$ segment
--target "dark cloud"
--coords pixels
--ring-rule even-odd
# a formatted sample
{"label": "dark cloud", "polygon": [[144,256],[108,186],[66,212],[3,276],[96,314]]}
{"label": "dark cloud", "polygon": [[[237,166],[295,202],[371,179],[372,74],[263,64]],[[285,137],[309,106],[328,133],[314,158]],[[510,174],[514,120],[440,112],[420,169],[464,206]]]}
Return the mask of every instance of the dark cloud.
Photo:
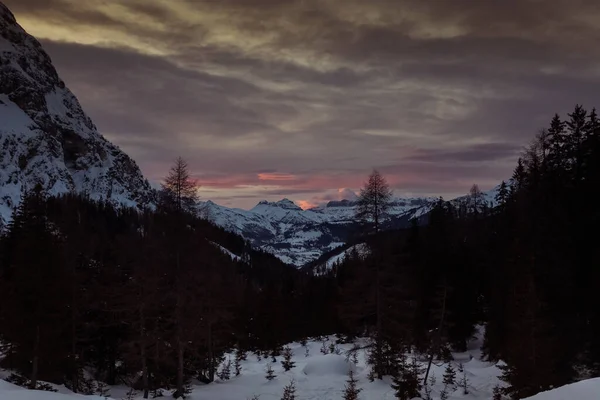
{"label": "dark cloud", "polygon": [[[359,0],[233,0],[211,1],[181,0],[118,0],[82,2],[74,0],[6,0],[19,21],[43,43],[62,76],[104,134],[132,155],[151,179],[159,179],[177,154],[188,158],[207,195],[245,207],[264,197],[290,196],[307,204],[336,198],[339,187],[357,189],[373,166],[385,173],[399,193],[460,195],[475,181],[485,188],[508,176],[523,145],[557,112],[566,114],[577,102],[592,107],[600,90],[600,3],[594,0],[417,1]],[[259,174],[270,174],[281,179],[261,180]]]}
{"label": "dark cloud", "polygon": [[460,163],[483,162],[494,162],[500,160],[514,160],[522,151],[522,147],[507,143],[483,143],[457,149],[433,149],[425,150],[421,149],[414,154],[406,158],[407,161],[411,161],[431,163],[454,162]]}

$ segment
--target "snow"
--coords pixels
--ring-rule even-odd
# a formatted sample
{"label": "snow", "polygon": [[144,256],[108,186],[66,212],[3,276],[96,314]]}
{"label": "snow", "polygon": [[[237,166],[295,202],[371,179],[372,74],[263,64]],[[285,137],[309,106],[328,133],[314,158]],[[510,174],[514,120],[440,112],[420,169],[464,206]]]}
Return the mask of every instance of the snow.
{"label": "snow", "polygon": [[242,261],[242,258],[219,244],[215,242],[210,241],[210,243],[219,248],[223,253],[229,255],[233,261]]}
{"label": "snow", "polygon": [[[297,398],[304,400],[341,400],[346,383],[348,371],[352,369],[358,382],[357,386],[362,390],[359,397],[362,400],[394,400],[390,377],[370,382],[367,377],[369,369],[366,363],[366,354],[364,350],[359,350],[356,365],[346,360],[347,353],[355,344],[339,344],[340,354],[328,354],[324,355],[320,352],[323,342],[319,340],[310,340],[305,347],[298,343],[290,343],[295,367],[286,373],[281,366],[282,357],[277,357],[277,362],[273,363],[271,357],[258,359],[254,354],[248,353],[248,359],[241,362],[241,375],[226,381],[218,380],[210,384],[193,383],[193,393],[188,398],[192,400],[231,400],[248,399],[257,394],[261,400],[280,400],[284,386],[294,380],[297,390]],[[463,365],[468,382],[468,394],[464,394],[461,388],[450,391],[449,400],[488,400],[492,398],[494,386],[503,385],[499,378],[501,372],[499,365],[481,360],[482,329],[464,353],[453,353],[453,367],[458,370],[459,363]],[[59,392],[30,391],[4,381],[0,380],[0,399],[23,400],[99,400],[105,398],[96,396],[83,396],[72,393],[62,386],[54,386]],[[600,378],[583,381],[538,394],[525,400],[598,400],[600,396]],[[436,376],[436,382],[432,389],[433,400],[438,400],[443,389],[442,377],[447,364],[434,362],[429,376]],[[124,399],[129,389],[123,386],[115,386],[108,389],[112,399]],[[265,380],[265,370],[270,364],[277,376],[271,381]],[[336,339],[332,336],[324,339],[326,347]],[[428,361],[424,358],[416,358],[424,367]],[[136,400],[141,399],[143,395],[138,391],[135,396]],[[359,340],[356,344],[361,345],[367,344],[365,340]],[[165,391],[165,398],[169,398],[169,391]],[[457,370],[457,379],[461,379],[461,375]],[[228,354],[228,358],[233,359],[233,354]]]}
{"label": "snow", "polygon": [[600,378],[594,378],[567,385],[548,391],[537,394],[524,400],[596,400],[600,399]]}
{"label": "snow", "polygon": [[35,126],[36,125],[32,119],[4,94],[0,94],[0,121],[2,122],[0,126],[0,132],[3,135],[7,133],[22,133],[31,137],[33,134],[30,127]]}
{"label": "snow", "polygon": [[[351,201],[333,201],[324,206],[311,209],[303,210],[289,199],[284,199],[276,202],[261,201],[250,210],[223,207],[210,201],[200,204],[199,208],[206,217],[215,224],[240,235],[251,241],[254,246],[272,253],[285,263],[301,266],[320,257],[324,253],[345,243],[339,233],[332,231],[331,226],[347,225],[355,223],[356,203]],[[395,198],[389,214],[396,217],[409,216],[422,209],[424,214],[429,211],[436,200],[432,198]]]}
{"label": "snow", "polygon": [[[324,355],[320,352],[323,342],[319,340],[310,340],[305,347],[298,343],[289,344],[293,354],[294,368],[285,373],[281,365],[282,357],[277,357],[277,362],[273,363],[270,357],[259,361],[254,354],[248,353],[248,359],[241,362],[241,375],[226,381],[216,381],[210,384],[193,383],[193,392],[188,398],[192,400],[231,400],[248,399],[257,394],[261,400],[279,400],[283,391],[283,387],[293,380],[297,389],[297,398],[304,400],[341,400],[348,372],[352,368],[358,381],[358,387],[362,389],[359,399],[364,400],[377,400],[394,399],[390,376],[370,383],[367,377],[369,369],[365,362],[366,355],[364,350],[359,350],[356,365],[346,360],[347,353],[355,344],[338,344],[340,354],[328,354]],[[448,400],[488,400],[492,398],[493,387],[501,383],[498,377],[502,373],[496,364],[481,360],[480,346],[482,339],[481,332],[470,345],[467,353],[453,353],[455,369],[462,363],[469,382],[469,394],[464,395],[460,388],[451,392]],[[85,399],[100,400],[97,396],[85,397],[73,394],[62,386],[56,386],[60,393],[52,393],[26,390],[0,380],[0,399],[33,400],[72,400]],[[568,394],[568,400],[597,400],[600,386],[600,380],[582,382],[539,395],[527,400],[564,400],[563,393]],[[442,378],[446,364],[435,362],[430,373],[435,376],[437,381],[433,388],[433,399],[438,400],[443,387]],[[123,386],[115,386],[108,389],[112,399],[123,399],[129,389]],[[278,377],[270,381],[265,380],[265,370],[270,364]],[[326,346],[335,341],[335,337],[325,338]],[[427,361],[424,356],[419,362],[425,367]],[[141,392],[137,392],[135,399],[142,399]],[[359,340],[356,344],[365,345],[365,340]],[[165,398],[169,398],[169,391],[165,391]],[[233,361],[233,353],[227,356]],[[595,393],[595,397],[588,397]]]}
{"label": "snow", "polygon": [[341,355],[330,354],[311,357],[302,370],[303,373],[308,376],[321,376],[334,375],[346,377],[350,371],[356,372],[356,366]]}

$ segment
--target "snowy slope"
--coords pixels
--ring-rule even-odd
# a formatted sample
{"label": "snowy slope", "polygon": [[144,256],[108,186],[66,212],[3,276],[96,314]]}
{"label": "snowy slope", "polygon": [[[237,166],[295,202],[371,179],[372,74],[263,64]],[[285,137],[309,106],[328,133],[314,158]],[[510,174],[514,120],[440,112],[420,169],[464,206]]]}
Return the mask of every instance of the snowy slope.
{"label": "snowy slope", "polygon": [[548,391],[543,392],[523,400],[596,400],[600,399],[600,378],[594,378],[567,385]]}
{"label": "snowy slope", "polygon": [[[345,359],[346,351],[352,348],[353,344],[342,344],[337,346],[341,354],[321,354],[322,341],[310,340],[305,347],[298,343],[288,344],[293,353],[294,368],[287,372],[283,370],[281,363],[282,357],[278,357],[274,364],[270,358],[257,359],[256,355],[248,354],[247,360],[241,362],[241,374],[225,381],[219,381],[205,385],[194,382],[192,392],[187,398],[194,400],[231,400],[250,399],[255,395],[262,400],[276,400],[281,399],[283,388],[293,380],[296,387],[296,398],[304,400],[341,400],[349,369],[353,371],[358,382],[357,386],[361,389],[359,399],[366,400],[394,399],[394,392],[390,385],[391,381],[390,377],[370,382],[367,377],[369,368],[366,364],[366,355],[364,350],[359,350],[356,364]],[[449,393],[449,400],[476,400],[491,399],[494,386],[500,384],[499,376],[501,372],[496,364],[481,360],[480,348],[482,339],[480,334],[470,345],[469,350],[464,353],[454,353],[452,362],[455,368],[462,362],[468,382],[468,394],[464,395],[462,389],[452,389]],[[99,400],[96,396],[84,397],[72,394],[61,386],[57,387],[62,394],[23,390],[0,380],[0,399],[35,400],[81,400],[85,398]],[[432,367],[431,374],[437,378],[432,390],[433,399],[439,399],[443,386],[442,378],[446,364],[437,361]],[[113,399],[125,399],[128,388],[122,386],[115,386],[108,389]],[[271,381],[265,380],[265,369],[270,363],[277,376]],[[336,337],[325,337],[326,348]],[[425,357],[416,359],[423,367],[427,361]],[[143,398],[141,392],[137,391],[134,396],[135,400]],[[588,398],[575,396],[568,400],[588,400]],[[533,400],[552,400],[563,399],[549,397]],[[165,390],[165,398],[171,398],[169,390]],[[357,344],[364,345],[364,340],[359,340]],[[228,357],[233,360],[234,355],[229,353]]]}
{"label": "snowy slope", "polygon": [[0,220],[6,221],[11,216],[11,210],[18,205],[22,192],[39,184],[52,195],[74,191],[87,194],[94,199],[106,199],[116,203],[134,206],[148,202],[152,196],[151,188],[132,159],[101,136],[90,119],[83,111],[78,101],[59,77],[50,59],[36,39],[26,33],[18,24],[10,11],[0,2]]}

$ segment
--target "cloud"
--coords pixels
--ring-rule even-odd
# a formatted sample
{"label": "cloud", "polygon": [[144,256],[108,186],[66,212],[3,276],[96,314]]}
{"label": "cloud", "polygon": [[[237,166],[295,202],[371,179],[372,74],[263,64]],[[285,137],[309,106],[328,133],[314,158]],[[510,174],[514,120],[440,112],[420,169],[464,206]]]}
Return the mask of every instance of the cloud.
{"label": "cloud", "polygon": [[600,13],[595,0],[507,0],[502,2],[378,0],[232,0],[210,1],[180,0],[116,0],[83,2],[72,0],[4,0],[21,24],[41,40],[60,73],[104,135],[133,156],[149,179],[160,180],[178,154],[187,158],[206,195],[235,206],[247,207],[265,197],[284,196],[314,204],[339,197],[337,187],[357,191],[372,168],[379,168],[400,196],[404,193],[449,196],[463,193],[475,182],[485,188],[510,175],[520,149],[556,112],[567,113],[577,102],[592,107],[600,89]]}

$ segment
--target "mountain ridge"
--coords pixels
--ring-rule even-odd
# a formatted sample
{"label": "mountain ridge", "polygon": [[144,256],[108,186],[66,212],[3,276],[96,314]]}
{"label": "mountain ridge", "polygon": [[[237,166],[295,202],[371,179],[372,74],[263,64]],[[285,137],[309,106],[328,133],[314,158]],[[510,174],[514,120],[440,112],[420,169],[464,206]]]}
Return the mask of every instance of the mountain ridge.
{"label": "mountain ridge", "polygon": [[151,203],[154,197],[153,191],[134,160],[101,135],[92,121],[83,110],[78,100],[60,78],[49,56],[38,41],[20,26],[12,13],[4,4],[0,3],[0,121],[0,147],[2,151],[0,158],[0,220],[8,221],[12,211],[18,204],[22,193],[39,185],[51,196],[69,192],[85,193],[91,198],[134,207]]}

